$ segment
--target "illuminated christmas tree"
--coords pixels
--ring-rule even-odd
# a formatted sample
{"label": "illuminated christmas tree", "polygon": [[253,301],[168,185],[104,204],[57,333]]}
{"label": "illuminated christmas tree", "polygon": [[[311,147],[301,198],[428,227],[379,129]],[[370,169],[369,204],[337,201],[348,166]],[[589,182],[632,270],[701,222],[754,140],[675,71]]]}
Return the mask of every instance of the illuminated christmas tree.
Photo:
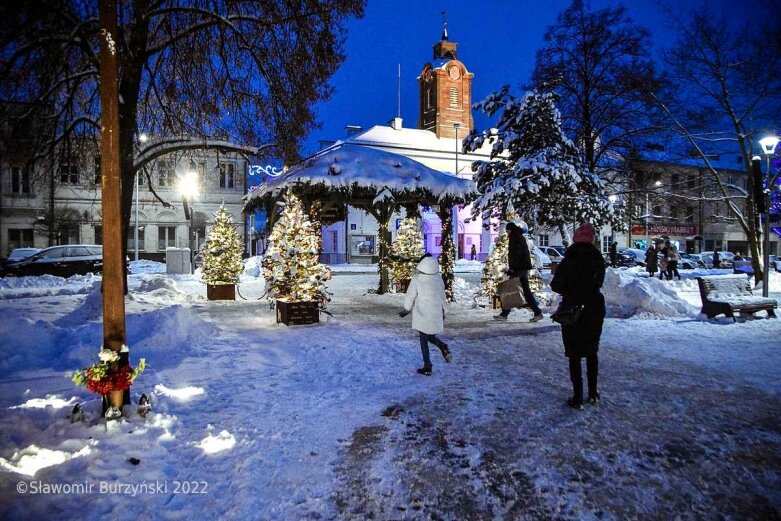
{"label": "illuminated christmas tree", "polygon": [[407,281],[411,279],[417,265],[421,258],[425,254],[422,235],[416,224],[415,219],[411,218],[407,218],[401,221],[397,236],[390,248],[390,276],[393,281],[397,283]]}
{"label": "illuminated christmas tree", "polygon": [[299,199],[290,193],[286,199],[286,204],[269,237],[269,244],[262,262],[268,298],[272,300],[301,301],[319,301],[322,305],[329,300],[324,283],[331,278],[331,272],[328,266],[319,262],[319,251],[320,231],[303,210]]}
{"label": "illuminated christmas tree", "polygon": [[202,247],[201,252],[203,259],[203,263],[201,267],[201,279],[209,285],[217,285],[238,284],[239,276],[244,270],[242,259],[244,248],[233,222],[233,217],[222,204],[214,216],[215,220],[207,238]]}
{"label": "illuminated christmas tree", "polygon": [[497,238],[496,242],[492,251],[486,261],[482,272],[481,283],[481,290],[477,296],[487,297],[491,301],[496,293],[496,289],[499,283],[503,280],[508,267],[508,254],[509,240],[507,234],[501,233]]}

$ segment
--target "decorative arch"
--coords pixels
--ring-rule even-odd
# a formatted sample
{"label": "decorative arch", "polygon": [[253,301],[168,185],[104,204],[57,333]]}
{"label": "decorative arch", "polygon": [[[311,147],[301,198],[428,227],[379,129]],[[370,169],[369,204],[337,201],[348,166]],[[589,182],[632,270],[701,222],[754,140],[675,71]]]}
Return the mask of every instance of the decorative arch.
{"label": "decorative arch", "polygon": [[177,217],[176,213],[169,210],[164,210],[158,213],[156,221],[158,222],[171,223],[175,223],[181,220]]}

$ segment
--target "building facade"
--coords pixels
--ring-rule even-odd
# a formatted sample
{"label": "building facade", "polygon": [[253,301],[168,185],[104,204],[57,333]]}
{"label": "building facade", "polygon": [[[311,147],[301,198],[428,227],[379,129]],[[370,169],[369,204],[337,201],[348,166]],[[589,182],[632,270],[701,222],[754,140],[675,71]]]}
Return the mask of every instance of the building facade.
{"label": "building facade", "polygon": [[[241,211],[242,197],[246,191],[247,160],[239,155],[201,150],[167,155],[157,160],[136,176],[137,188],[134,198],[127,246],[129,258],[138,258],[164,261],[166,247],[192,247],[197,250],[203,242],[214,213],[223,202],[234,217],[240,235],[245,237],[246,229]],[[62,154],[56,165],[49,167],[43,165],[29,166],[25,157],[6,155],[0,158],[0,256],[7,256],[15,247],[45,247],[61,244],[102,244],[100,158],[94,145],[73,147],[70,154]],[[185,172],[196,172],[200,194],[193,202],[191,220],[186,219],[181,196],[177,189],[177,181]],[[134,240],[138,228],[138,243]]]}

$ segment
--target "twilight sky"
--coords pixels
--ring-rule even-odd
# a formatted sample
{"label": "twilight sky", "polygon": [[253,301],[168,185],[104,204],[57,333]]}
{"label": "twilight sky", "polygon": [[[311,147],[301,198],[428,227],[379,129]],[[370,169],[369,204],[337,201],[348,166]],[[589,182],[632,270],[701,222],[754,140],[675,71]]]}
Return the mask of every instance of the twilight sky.
{"label": "twilight sky", "polygon": [[[555,20],[557,15],[570,4],[568,0],[369,0],[364,18],[349,23],[345,49],[347,58],[331,81],[336,90],[331,100],[316,105],[316,113],[323,126],[312,133],[304,145],[303,156],[319,150],[318,140],[338,140],[345,136],[345,125],[360,125],[365,129],[376,124],[387,124],[397,113],[397,70],[401,64],[401,114],[405,127],[417,128],[418,94],[417,77],[424,64],[432,59],[432,46],[439,41],[442,30],[441,10],[447,11],[447,23],[450,40],[458,43],[458,57],[475,76],[473,82],[473,104],[506,83],[516,87],[528,83],[534,66],[535,51],[541,46],[544,32]],[[662,6],[670,2],[655,0],[628,0],[623,2],[632,18],[652,31],[653,45],[660,48],[672,42],[675,33],[669,17],[664,15]],[[730,0],[709,0],[706,8],[718,12],[728,12],[730,16],[752,15],[752,8],[764,0],[742,0],[737,9]],[[688,9],[706,4],[700,0],[676,0],[675,9]],[[618,3],[608,0],[584,0],[595,9]],[[474,112],[476,128],[484,128],[489,122]]]}

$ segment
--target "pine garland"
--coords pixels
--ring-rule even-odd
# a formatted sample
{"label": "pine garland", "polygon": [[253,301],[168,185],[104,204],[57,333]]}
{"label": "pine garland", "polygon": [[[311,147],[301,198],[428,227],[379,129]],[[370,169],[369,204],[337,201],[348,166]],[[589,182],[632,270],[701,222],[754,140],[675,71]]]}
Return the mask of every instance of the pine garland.
{"label": "pine garland", "polygon": [[415,219],[411,218],[405,218],[400,225],[398,233],[390,248],[390,276],[393,281],[397,283],[407,281],[411,279],[417,265],[421,258],[425,253],[422,234],[416,225]]}
{"label": "pine garland", "polygon": [[201,277],[208,285],[220,285],[237,284],[244,267],[242,260],[244,247],[233,223],[233,218],[223,203],[215,215],[214,224],[201,250],[203,261],[201,268]]}
{"label": "pine garland", "polygon": [[266,285],[267,296],[271,300],[304,301],[319,301],[321,305],[330,300],[324,283],[331,278],[331,271],[328,266],[319,262],[320,244],[320,230],[306,214],[302,208],[300,200],[292,194],[287,194],[285,207],[269,237],[269,244],[262,263]]}

